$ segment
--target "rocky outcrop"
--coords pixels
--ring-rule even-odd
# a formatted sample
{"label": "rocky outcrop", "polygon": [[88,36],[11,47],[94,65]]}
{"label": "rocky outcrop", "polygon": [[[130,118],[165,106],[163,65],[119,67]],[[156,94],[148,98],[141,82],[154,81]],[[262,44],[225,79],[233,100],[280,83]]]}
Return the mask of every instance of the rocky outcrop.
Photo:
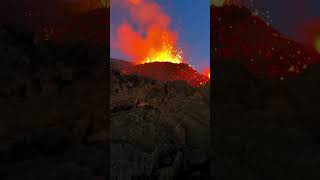
{"label": "rocky outcrop", "polygon": [[192,87],[183,81],[176,81],[163,83],[141,76],[123,74],[116,70],[111,69],[111,104],[110,108],[111,112],[110,126],[111,146],[111,177],[114,178],[121,176],[125,179],[129,179],[133,177],[144,177],[162,179],[175,179],[184,175],[189,176],[196,171],[200,172],[199,176],[208,176],[208,172],[206,168],[196,168],[200,166],[207,166],[209,159],[209,143],[210,133],[209,129],[210,111],[208,102],[210,89],[209,84],[198,88]]}

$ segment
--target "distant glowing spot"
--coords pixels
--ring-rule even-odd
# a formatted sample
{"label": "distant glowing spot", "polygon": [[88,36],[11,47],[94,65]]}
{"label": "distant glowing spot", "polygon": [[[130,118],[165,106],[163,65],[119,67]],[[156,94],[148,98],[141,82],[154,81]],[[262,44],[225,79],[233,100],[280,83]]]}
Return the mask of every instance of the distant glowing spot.
{"label": "distant glowing spot", "polygon": [[215,5],[213,6],[222,7],[224,5],[225,1],[226,0],[211,0],[211,4]]}
{"label": "distant glowing spot", "polygon": [[315,41],[315,47],[317,52],[320,53],[320,36],[318,36]]}

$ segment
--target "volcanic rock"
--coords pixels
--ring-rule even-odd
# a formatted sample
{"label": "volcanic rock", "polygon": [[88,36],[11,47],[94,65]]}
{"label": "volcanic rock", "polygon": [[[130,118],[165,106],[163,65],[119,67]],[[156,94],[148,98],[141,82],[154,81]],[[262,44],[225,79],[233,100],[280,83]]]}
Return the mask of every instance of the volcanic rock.
{"label": "volcanic rock", "polygon": [[[114,167],[112,176],[115,177],[123,176],[124,168],[128,174],[124,174],[126,178],[135,177],[149,177],[171,179],[179,177],[183,171],[193,172],[193,165],[202,165],[208,162],[209,140],[210,135],[209,130],[209,123],[210,113],[208,101],[210,89],[206,86],[196,87],[190,86],[186,81],[171,81],[167,82],[161,81],[140,75],[129,75],[119,72],[116,68],[112,68],[111,71],[111,125],[111,163]],[[132,147],[125,151],[115,150],[120,144]],[[142,155],[148,159],[147,161],[137,161]],[[113,62],[112,64],[123,64],[123,62]],[[202,173],[208,174],[208,172],[202,169]],[[164,63],[163,65],[171,66],[171,64]],[[159,64],[150,64],[151,67]],[[130,159],[127,153],[131,153]],[[198,158],[201,161],[193,161]],[[135,171],[138,167],[139,171]]]}
{"label": "volcanic rock", "polygon": [[111,65],[113,68],[118,70],[124,74],[131,75],[137,75],[150,78],[161,82],[176,81],[183,81],[187,82],[190,86],[198,86],[206,84],[209,80],[209,78],[199,73],[187,64],[176,64],[168,62],[157,62],[135,65],[131,63],[124,61],[113,59],[111,59]]}
{"label": "volcanic rock", "polygon": [[[317,55],[313,56],[307,50],[296,43],[276,34],[272,37],[273,30],[247,9],[234,6],[227,6],[220,8],[215,8],[211,17],[214,22],[212,25],[215,36],[213,36],[215,48],[213,66],[213,109],[212,113],[213,119],[213,126],[211,140],[212,159],[211,170],[215,179],[317,179],[319,175],[319,168],[312,165],[319,163],[319,134],[317,130],[319,123],[318,111],[320,99],[318,95],[319,68]],[[288,64],[279,62],[279,52],[282,57],[288,57],[292,52],[281,51],[285,49],[296,51],[299,49],[301,54],[307,54],[313,58],[307,69],[296,74],[287,73]],[[278,52],[269,57],[259,54],[259,48],[267,50],[271,49],[275,41],[278,45],[273,48]],[[300,64],[305,62],[301,56],[293,57],[290,62]],[[241,44],[248,49],[237,52]],[[253,62],[251,55],[255,57]],[[273,71],[274,67],[278,71]]]}
{"label": "volcanic rock", "polygon": [[212,33],[211,37],[213,59],[236,60],[244,64],[247,69],[257,77],[278,78],[292,76],[301,73],[311,65],[319,60],[319,54],[313,49],[307,48],[297,42],[289,39],[272,28],[269,24],[265,22],[258,16],[245,7],[232,5],[228,5],[220,7],[211,6],[211,23]]}

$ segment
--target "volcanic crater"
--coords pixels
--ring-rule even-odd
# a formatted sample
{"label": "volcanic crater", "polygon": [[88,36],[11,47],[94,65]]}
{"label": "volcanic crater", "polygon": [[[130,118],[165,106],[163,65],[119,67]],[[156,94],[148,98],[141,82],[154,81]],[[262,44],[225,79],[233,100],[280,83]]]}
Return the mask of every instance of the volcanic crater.
{"label": "volcanic crater", "polygon": [[177,64],[178,63],[164,62],[156,62],[140,64],[135,65],[135,64],[126,61],[115,59],[111,59],[111,66],[124,74],[131,75],[138,75],[150,78],[156,80],[160,82],[177,81],[183,81],[187,82],[190,86],[198,86],[206,84],[210,79],[206,76],[198,72],[189,65],[185,63],[181,63]]}

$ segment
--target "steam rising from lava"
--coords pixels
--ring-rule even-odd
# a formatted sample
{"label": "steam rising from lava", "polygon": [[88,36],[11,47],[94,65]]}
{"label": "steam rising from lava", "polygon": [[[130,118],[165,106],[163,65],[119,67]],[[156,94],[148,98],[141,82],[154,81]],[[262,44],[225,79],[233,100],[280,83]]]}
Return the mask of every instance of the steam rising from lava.
{"label": "steam rising from lava", "polygon": [[129,21],[122,22],[117,29],[115,40],[111,42],[113,47],[119,49],[123,53],[135,61],[136,64],[141,64],[155,62],[161,62],[182,63],[184,62],[182,54],[182,50],[177,47],[177,40],[178,34],[170,29],[170,18],[161,8],[157,3],[151,0],[117,0],[117,2],[113,2],[119,4],[127,10],[129,15]]}

